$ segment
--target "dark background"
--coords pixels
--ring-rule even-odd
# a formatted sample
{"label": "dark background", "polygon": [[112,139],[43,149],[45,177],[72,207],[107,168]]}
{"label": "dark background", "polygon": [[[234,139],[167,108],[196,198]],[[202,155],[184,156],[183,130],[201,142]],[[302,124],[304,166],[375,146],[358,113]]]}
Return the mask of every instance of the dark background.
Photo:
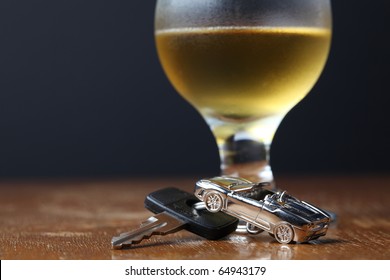
{"label": "dark background", "polygon": [[[154,1],[88,0],[0,0],[0,178],[57,177],[191,175],[216,175],[219,170],[219,160],[213,137],[199,114],[176,93],[166,78],[159,64],[155,49],[153,33]],[[272,148],[272,164],[276,177],[285,174],[315,174],[390,173],[389,133],[389,26],[389,4],[386,0],[356,1],[333,1],[334,35],[330,57],[322,76],[310,94],[287,115],[276,134]]]}

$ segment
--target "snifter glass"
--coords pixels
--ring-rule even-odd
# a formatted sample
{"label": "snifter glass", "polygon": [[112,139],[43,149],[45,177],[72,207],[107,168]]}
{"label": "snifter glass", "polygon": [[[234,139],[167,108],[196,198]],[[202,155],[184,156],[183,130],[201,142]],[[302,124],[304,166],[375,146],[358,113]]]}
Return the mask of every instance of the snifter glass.
{"label": "snifter glass", "polygon": [[331,38],[331,6],[329,0],[158,0],[156,5],[155,24],[156,45],[160,60],[166,74],[178,93],[196,108],[207,122],[215,137],[219,150],[222,174],[242,177],[254,181],[274,181],[269,161],[270,146],[276,130],[285,115],[296,104],[310,91],[320,75],[327,59]]}

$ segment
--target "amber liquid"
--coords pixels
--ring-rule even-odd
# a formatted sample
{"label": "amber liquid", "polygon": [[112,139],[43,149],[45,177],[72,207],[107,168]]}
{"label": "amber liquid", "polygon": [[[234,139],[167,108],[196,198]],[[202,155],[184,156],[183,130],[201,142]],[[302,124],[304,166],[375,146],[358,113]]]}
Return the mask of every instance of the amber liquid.
{"label": "amber liquid", "polygon": [[318,78],[324,66],[328,54],[330,43],[330,33],[329,29],[302,27],[211,27],[209,28],[195,28],[160,30],[156,31],[156,40],[158,52],[163,68],[178,92],[205,115],[220,119],[236,121],[252,119],[259,119],[279,114],[284,114],[308,93]]}

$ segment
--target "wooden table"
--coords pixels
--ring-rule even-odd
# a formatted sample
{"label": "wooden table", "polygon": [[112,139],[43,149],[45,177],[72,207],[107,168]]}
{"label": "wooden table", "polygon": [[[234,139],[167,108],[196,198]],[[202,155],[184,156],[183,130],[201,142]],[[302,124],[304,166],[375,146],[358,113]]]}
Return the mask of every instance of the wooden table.
{"label": "wooden table", "polygon": [[265,233],[254,235],[235,233],[221,240],[209,241],[185,231],[165,236],[156,236],[127,250],[111,250],[110,243],[112,236],[127,230],[137,228],[141,222],[152,214],[143,207],[144,197],[150,192],[165,186],[176,186],[191,192],[196,178],[176,179],[78,180],[56,181],[0,181],[0,259],[390,259],[390,177],[382,176],[336,177],[289,178],[285,177],[277,178],[278,185],[300,199],[306,200],[322,208],[334,211],[338,214],[337,222],[332,225],[326,236],[306,244],[281,245]]}

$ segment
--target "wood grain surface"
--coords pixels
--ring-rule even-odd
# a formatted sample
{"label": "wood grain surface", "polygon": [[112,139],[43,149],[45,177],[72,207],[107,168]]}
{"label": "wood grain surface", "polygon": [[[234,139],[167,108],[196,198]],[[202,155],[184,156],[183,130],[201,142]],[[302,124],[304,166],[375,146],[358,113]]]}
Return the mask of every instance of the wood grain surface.
{"label": "wood grain surface", "polygon": [[306,244],[281,245],[267,234],[251,235],[243,233],[234,233],[220,240],[208,241],[184,230],[171,235],[153,237],[131,248],[123,250],[111,250],[110,243],[112,236],[139,227],[140,223],[152,215],[143,205],[144,198],[149,193],[165,186],[175,186],[191,192],[196,178],[176,179],[156,179],[144,178],[120,180],[14,181],[0,182],[0,259],[390,259],[390,177],[365,176],[335,177],[286,178],[277,178],[277,185],[291,194],[322,208],[337,213],[337,221],[333,223],[326,236]]}

